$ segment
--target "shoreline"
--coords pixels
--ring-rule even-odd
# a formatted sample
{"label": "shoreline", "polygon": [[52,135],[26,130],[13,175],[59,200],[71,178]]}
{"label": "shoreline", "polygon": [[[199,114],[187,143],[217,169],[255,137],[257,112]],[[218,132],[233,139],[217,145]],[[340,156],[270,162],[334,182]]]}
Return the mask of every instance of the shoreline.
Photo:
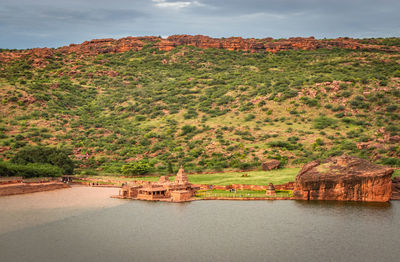
{"label": "shoreline", "polygon": [[[67,188],[71,188],[71,185],[74,186],[92,187],[99,188],[121,188],[114,185],[91,185],[79,183],[73,183],[70,185],[60,182],[46,182],[44,183],[22,183],[6,184],[0,185],[0,197],[5,196],[18,195],[49,191],[54,191],[60,189]],[[223,200],[244,201],[248,201],[275,200],[297,200],[293,197],[206,197],[204,198],[193,198],[189,200],[185,201],[177,201],[182,203],[183,202],[200,201],[204,200],[208,201],[213,200]],[[143,200],[144,201],[171,202],[167,200],[161,199],[163,200],[154,199],[156,200]],[[117,195],[111,195],[110,198],[120,199],[124,199]],[[400,200],[395,198],[394,198],[387,202]],[[359,201],[362,202],[375,202],[373,201]],[[140,200],[142,199],[127,199],[130,200]],[[348,202],[357,202],[355,201],[345,201]]]}

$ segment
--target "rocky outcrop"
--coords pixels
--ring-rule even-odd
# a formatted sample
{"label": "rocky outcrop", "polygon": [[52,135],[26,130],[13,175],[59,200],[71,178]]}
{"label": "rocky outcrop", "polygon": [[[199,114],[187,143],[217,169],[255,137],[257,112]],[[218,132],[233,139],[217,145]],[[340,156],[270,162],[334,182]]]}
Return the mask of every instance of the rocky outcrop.
{"label": "rocky outcrop", "polygon": [[263,162],[261,166],[262,170],[267,171],[271,170],[276,169],[280,166],[280,161],[278,160],[273,159]]}
{"label": "rocky outcrop", "polygon": [[27,57],[32,61],[34,66],[41,67],[45,66],[47,63],[46,59],[51,57],[55,54],[69,54],[73,53],[80,56],[87,56],[108,53],[118,53],[141,50],[146,45],[152,46],[160,50],[169,51],[178,46],[193,46],[204,49],[213,48],[231,50],[241,50],[251,52],[259,52],[264,51],[276,53],[275,52],[290,50],[313,50],[321,48],[331,49],[333,48],[356,49],[374,49],[388,51],[400,51],[398,47],[364,44],[357,40],[349,38],[326,39],[318,40],[313,37],[304,38],[300,37],[275,40],[271,38],[254,39],[254,38],[247,39],[239,37],[221,38],[213,38],[201,35],[173,35],[165,39],[153,36],[137,37],[129,37],[118,39],[106,38],[108,39],[96,39],[84,42],[80,44],[73,44],[55,49],[45,48],[36,48],[28,50],[8,51],[0,52],[0,62],[6,62],[23,57]]}
{"label": "rocky outcrop", "polygon": [[301,200],[330,200],[353,201],[368,201],[385,202],[390,200],[392,193],[392,174],[394,170],[392,168],[376,165],[366,160],[349,156],[343,156],[329,158],[325,160],[319,160],[313,161],[305,165],[296,177],[294,190],[293,194],[296,199]]}
{"label": "rocky outcrop", "polygon": [[400,200],[400,177],[395,177],[394,179],[393,177],[392,184],[392,195],[391,200]]}

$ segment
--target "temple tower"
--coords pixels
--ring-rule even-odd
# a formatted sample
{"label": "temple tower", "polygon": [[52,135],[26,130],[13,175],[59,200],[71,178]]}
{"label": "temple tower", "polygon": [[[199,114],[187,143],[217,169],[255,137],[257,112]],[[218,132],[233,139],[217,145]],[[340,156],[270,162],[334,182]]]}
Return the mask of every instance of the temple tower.
{"label": "temple tower", "polygon": [[189,182],[188,178],[184,172],[184,170],[181,164],[179,171],[178,169],[178,172],[175,179],[175,183],[180,184],[185,184],[189,183]]}

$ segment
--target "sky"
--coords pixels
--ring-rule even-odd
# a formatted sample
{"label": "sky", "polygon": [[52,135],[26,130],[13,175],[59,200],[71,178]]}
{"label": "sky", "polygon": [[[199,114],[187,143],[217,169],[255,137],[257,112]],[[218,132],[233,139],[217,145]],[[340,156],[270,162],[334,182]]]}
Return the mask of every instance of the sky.
{"label": "sky", "polygon": [[57,47],[99,38],[120,38],[128,36],[144,36],[151,35],[165,37],[176,34],[207,35],[213,37],[223,37],[240,36],[246,38],[262,38],[266,37],[283,38],[302,36],[303,37],[313,36],[317,38],[334,38],[344,36],[357,38],[386,37],[400,36],[400,0],[0,0],[0,48],[16,49],[42,47]]}

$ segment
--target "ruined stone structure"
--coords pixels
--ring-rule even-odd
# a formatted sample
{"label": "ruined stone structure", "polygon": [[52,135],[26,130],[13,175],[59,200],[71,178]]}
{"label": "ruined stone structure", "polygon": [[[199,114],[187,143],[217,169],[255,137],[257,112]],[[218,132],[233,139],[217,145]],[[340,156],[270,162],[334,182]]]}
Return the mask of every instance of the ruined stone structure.
{"label": "ruined stone structure", "polygon": [[295,182],[295,186],[293,194],[296,200],[331,200],[354,201],[364,201],[385,202],[390,200],[392,193],[392,177],[393,169],[389,167],[381,166],[372,163],[366,160],[349,156],[343,156],[339,157],[332,157],[325,160],[316,160],[309,163],[304,166],[297,176]]}
{"label": "ruined stone structure", "polygon": [[181,166],[178,172],[174,181],[170,181],[167,176],[161,176],[157,182],[149,182],[141,183],[125,184],[120,190],[118,198],[130,199],[145,200],[157,201],[180,202],[191,201],[193,197],[195,192],[198,188],[189,183],[188,178],[184,172],[184,170]]}
{"label": "ruined stone structure", "polygon": [[276,194],[275,188],[273,184],[271,183],[270,182],[266,190],[266,195],[269,196],[275,196]]}

